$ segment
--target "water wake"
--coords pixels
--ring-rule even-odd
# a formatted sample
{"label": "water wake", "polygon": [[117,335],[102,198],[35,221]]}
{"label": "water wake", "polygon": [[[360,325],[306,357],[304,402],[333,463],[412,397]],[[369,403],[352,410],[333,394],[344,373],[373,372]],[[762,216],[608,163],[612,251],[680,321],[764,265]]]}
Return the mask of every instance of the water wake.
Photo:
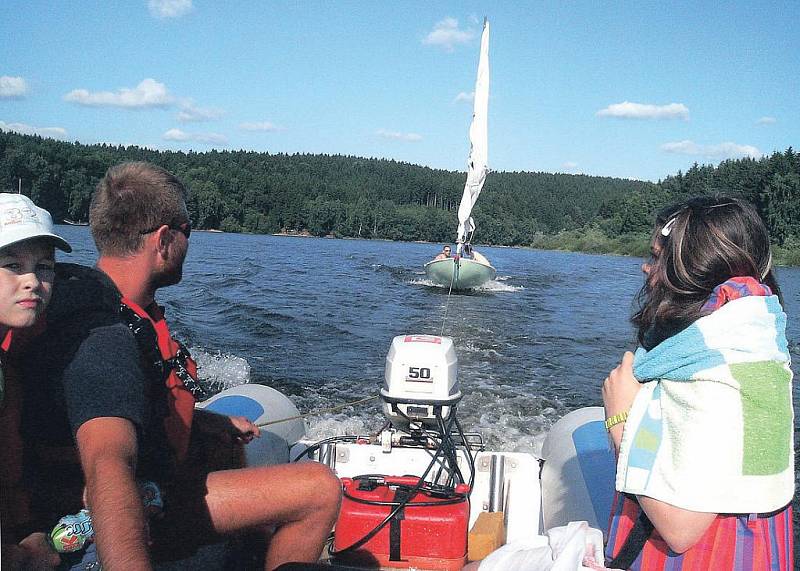
{"label": "water wake", "polygon": [[[522,286],[516,286],[504,283],[509,277],[498,277],[496,280],[487,282],[480,286],[471,290],[477,292],[517,292],[526,289]],[[439,288],[446,290],[447,288],[427,278],[416,278],[408,281],[407,283],[411,285],[418,285],[430,287]]]}
{"label": "water wake", "polygon": [[246,359],[233,355],[218,353],[210,353],[198,347],[192,347],[190,351],[198,366],[198,375],[205,388],[211,392],[216,393],[226,389],[248,383],[250,381],[251,369]]}

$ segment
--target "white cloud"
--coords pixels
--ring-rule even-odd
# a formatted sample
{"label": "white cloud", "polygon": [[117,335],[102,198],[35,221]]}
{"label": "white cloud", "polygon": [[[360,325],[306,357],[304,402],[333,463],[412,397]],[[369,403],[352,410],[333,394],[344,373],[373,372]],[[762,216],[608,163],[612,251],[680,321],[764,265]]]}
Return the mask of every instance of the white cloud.
{"label": "white cloud", "polygon": [[168,141],[187,142],[195,142],[212,145],[227,145],[227,139],[224,135],[213,133],[190,133],[174,128],[165,132],[162,136],[163,139]]}
{"label": "white cloud", "polygon": [[671,142],[661,145],[661,150],[669,153],[691,155],[704,157],[710,159],[724,159],[750,157],[757,158],[763,156],[763,153],[756,147],[749,145],[742,145],[731,142],[725,142],[714,145],[701,145],[689,140],[682,140],[684,141]]}
{"label": "white cloud", "polygon": [[630,119],[678,119],[689,120],[689,110],[684,104],[678,103],[672,103],[665,105],[656,105],[635,103],[626,101],[622,103],[609,105],[608,107],[597,112],[596,116]]}
{"label": "white cloud", "polygon": [[104,91],[92,93],[84,89],[75,89],[64,96],[64,100],[86,106],[99,107],[119,107],[133,109],[139,109],[155,107],[166,107],[174,104],[174,98],[168,91],[165,85],[147,77],[138,86],[132,89],[128,88],[121,88],[115,93]]}
{"label": "white cloud", "polygon": [[422,141],[422,136],[418,134],[414,133],[405,133],[389,131],[384,129],[380,129],[375,133],[380,137],[391,140],[395,140],[411,142]]}
{"label": "white cloud", "polygon": [[0,130],[14,132],[27,135],[38,135],[44,137],[59,139],[64,139],[67,137],[67,133],[66,129],[59,127],[36,127],[21,123],[6,123],[0,120]]}
{"label": "white cloud", "polygon": [[777,121],[775,117],[767,116],[763,116],[756,121],[756,124],[760,125],[775,124]]}
{"label": "white cloud", "polygon": [[285,127],[278,126],[268,121],[262,121],[260,122],[244,122],[239,125],[239,128],[246,131],[275,132],[282,131],[286,131]]}
{"label": "white cloud", "polygon": [[5,76],[0,76],[0,98],[23,98],[28,92],[29,88],[25,79],[21,77]]}
{"label": "white cloud", "polygon": [[455,45],[467,43],[475,37],[476,33],[471,29],[463,30],[459,28],[459,24],[457,19],[451,17],[447,17],[436,24],[433,30],[422,40],[422,44],[440,46],[447,51],[453,51]]}
{"label": "white cloud", "polygon": [[215,108],[204,108],[196,106],[192,100],[188,99],[181,102],[181,108],[177,116],[177,120],[181,122],[200,122],[218,119],[224,114],[223,110]]}
{"label": "white cloud", "polygon": [[568,161],[564,163],[563,162],[562,168],[563,168],[565,172],[575,173],[578,169],[578,163],[572,161]]}
{"label": "white cloud", "polygon": [[470,92],[462,92],[464,91],[458,93],[453,102],[455,103],[460,102],[473,102],[475,94],[474,91]]}
{"label": "white cloud", "polygon": [[188,13],[193,10],[192,0],[148,0],[148,8],[151,14],[158,18],[175,18],[180,17]]}
{"label": "white cloud", "polygon": [[166,140],[177,141],[186,141],[190,140],[190,135],[182,130],[173,128],[167,131],[163,134],[162,138]]}

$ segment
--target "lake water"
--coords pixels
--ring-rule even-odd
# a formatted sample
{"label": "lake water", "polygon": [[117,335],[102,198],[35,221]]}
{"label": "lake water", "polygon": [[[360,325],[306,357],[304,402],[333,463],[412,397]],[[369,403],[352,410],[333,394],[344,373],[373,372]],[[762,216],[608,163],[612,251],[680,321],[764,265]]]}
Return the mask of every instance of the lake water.
{"label": "lake water", "polygon": [[[642,283],[641,260],[634,258],[489,247],[480,249],[499,271],[497,281],[471,294],[451,294],[426,282],[422,266],[440,250],[440,245],[426,244],[209,233],[192,233],[183,283],[159,292],[174,334],[186,343],[202,366],[201,375],[219,387],[247,381],[268,384],[290,395],[301,411],[311,413],[376,394],[382,383],[385,357],[393,336],[410,333],[444,334],[453,337],[459,361],[459,377],[464,397],[458,412],[465,429],[482,431],[490,447],[510,451],[533,451],[547,429],[566,412],[588,405],[601,405],[600,384],[625,351],[634,348],[634,332],[628,321],[632,300]],[[384,420],[377,400],[338,412],[311,414],[309,425],[311,437],[376,431]],[[795,375],[800,348],[800,268],[778,268],[777,275],[785,297],[790,351],[795,359]],[[57,230],[74,245],[74,254],[61,256],[60,260],[94,264],[96,254],[87,228],[60,226]],[[796,382],[794,392],[795,409],[800,399]]]}

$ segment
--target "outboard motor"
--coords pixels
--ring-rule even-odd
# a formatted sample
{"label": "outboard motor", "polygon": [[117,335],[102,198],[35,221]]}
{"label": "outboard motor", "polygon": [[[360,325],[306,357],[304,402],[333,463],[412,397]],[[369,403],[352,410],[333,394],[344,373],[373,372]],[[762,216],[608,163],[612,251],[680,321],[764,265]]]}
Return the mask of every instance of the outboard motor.
{"label": "outboard motor", "polygon": [[451,338],[431,335],[409,335],[395,336],[387,356],[384,383],[379,393],[384,402],[384,413],[395,428],[406,431],[423,427],[437,427],[442,420],[446,422],[462,397],[457,376],[457,359]]}
{"label": "outboard motor", "polygon": [[378,436],[381,452],[389,456],[395,448],[400,458],[409,458],[408,449],[424,449],[422,456],[428,467],[416,466],[415,475],[408,475],[407,465],[393,464],[398,473],[376,474],[373,468],[370,473],[343,479],[343,498],[331,553],[335,560],[370,566],[458,570],[467,563],[467,534],[470,511],[469,497],[474,479],[474,457],[468,440],[457,420],[456,407],[462,396],[457,377],[457,359],[451,338],[438,336],[409,334],[395,337],[387,356],[384,380],[380,395],[384,402],[384,412],[392,426],[382,430]]}

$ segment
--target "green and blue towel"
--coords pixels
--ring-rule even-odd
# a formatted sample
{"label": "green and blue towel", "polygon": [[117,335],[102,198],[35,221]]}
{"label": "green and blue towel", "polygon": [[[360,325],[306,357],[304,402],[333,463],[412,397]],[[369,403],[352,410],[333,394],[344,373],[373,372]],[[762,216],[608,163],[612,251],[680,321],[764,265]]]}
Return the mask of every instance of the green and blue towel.
{"label": "green and blue towel", "polygon": [[634,375],[643,383],[630,411],[624,430],[617,467],[616,487],[617,491],[646,496],[689,510],[718,513],[769,513],[788,504],[794,495],[794,456],[790,358],[785,335],[786,317],[776,295],[745,295],[731,300],[649,351],[640,348],[635,354]]}

